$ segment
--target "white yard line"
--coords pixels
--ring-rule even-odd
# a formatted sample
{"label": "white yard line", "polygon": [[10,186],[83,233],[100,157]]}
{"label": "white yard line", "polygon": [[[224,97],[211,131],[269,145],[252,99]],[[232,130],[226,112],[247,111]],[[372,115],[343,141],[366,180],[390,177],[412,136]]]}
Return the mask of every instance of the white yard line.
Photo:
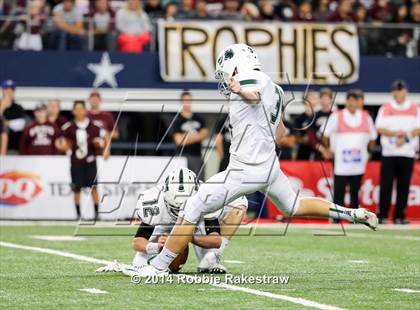
{"label": "white yard line", "polygon": [[86,239],[87,238],[77,236],[63,235],[32,235],[30,236],[33,240],[34,239],[49,241],[82,241]]}
{"label": "white yard line", "polygon": [[[210,283],[210,285],[217,287],[226,289],[234,291],[238,291],[254,295],[260,296],[286,301],[303,306],[324,310],[343,310],[343,308],[336,307],[331,305],[323,304],[301,298],[287,296],[258,290],[249,288],[243,287],[222,283]],[[84,261],[97,264],[107,264],[111,262],[109,261],[95,258],[71,253],[62,251],[24,245],[0,241],[0,246],[4,247],[27,250],[31,251],[38,252],[59,256],[66,257],[81,261]],[[193,276],[185,275],[188,277],[194,278]]]}
{"label": "white yard line", "polygon": [[366,260],[350,260],[347,262],[351,263],[358,264],[366,264],[369,262]]}
{"label": "white yard line", "polygon": [[404,288],[400,289],[396,288],[398,289],[393,289],[396,291],[408,293],[420,293],[420,290],[416,290]]}
{"label": "white yard line", "polygon": [[107,264],[111,262],[109,261],[103,260],[85,256],[81,255],[74,254],[67,252],[45,248],[36,247],[23,245],[0,241],[0,246],[11,248],[21,249],[38,252],[59,256],[66,257],[81,261],[100,264]]}
{"label": "white yard line", "polygon": [[350,237],[360,237],[365,238],[367,237],[377,239],[390,239],[405,240],[416,241],[420,241],[420,235],[419,237],[415,236],[395,235],[386,235],[378,234],[374,232],[368,233],[370,234],[364,233],[349,232],[348,235]]}
{"label": "white yard line", "polygon": [[81,291],[87,292],[93,294],[106,294],[109,292],[105,291],[95,288],[85,288],[83,289],[78,289]]}
{"label": "white yard line", "polygon": [[223,260],[223,262],[231,264],[241,264],[245,263],[243,261],[235,260]]}

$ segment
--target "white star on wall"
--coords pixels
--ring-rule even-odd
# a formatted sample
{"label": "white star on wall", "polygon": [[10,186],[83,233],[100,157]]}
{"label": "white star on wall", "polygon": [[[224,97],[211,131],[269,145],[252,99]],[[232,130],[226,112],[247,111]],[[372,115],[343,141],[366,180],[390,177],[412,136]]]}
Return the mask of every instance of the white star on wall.
{"label": "white star on wall", "polygon": [[115,75],[125,68],[123,64],[113,64],[111,63],[109,54],[106,52],[102,54],[101,62],[98,64],[91,63],[87,64],[87,68],[93,73],[95,74],[95,79],[93,83],[93,87],[98,87],[105,83],[114,88],[118,86],[117,79],[116,81]]}

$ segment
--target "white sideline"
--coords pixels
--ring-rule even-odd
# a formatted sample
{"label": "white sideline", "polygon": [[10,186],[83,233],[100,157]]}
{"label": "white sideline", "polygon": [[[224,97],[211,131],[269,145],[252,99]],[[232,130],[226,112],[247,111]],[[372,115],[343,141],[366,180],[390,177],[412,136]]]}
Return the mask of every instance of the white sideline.
{"label": "white sideline", "polygon": [[[218,284],[214,283],[209,284],[216,287],[223,288],[234,291],[238,291],[260,296],[286,301],[308,307],[324,310],[345,310],[342,308],[336,307],[331,305],[323,304],[300,298],[277,294],[272,293],[249,288],[231,285],[223,283]],[[107,264],[111,262],[104,260],[90,257],[52,249],[29,246],[18,244],[0,241],[0,246],[10,248],[21,249],[38,252],[59,256],[71,258],[76,260],[99,264]],[[193,278],[193,276],[185,276]]]}
{"label": "white sideline", "polygon": [[406,289],[407,288],[400,289],[396,288],[398,289],[394,289],[394,291],[404,292],[407,293],[420,293],[420,290]]}

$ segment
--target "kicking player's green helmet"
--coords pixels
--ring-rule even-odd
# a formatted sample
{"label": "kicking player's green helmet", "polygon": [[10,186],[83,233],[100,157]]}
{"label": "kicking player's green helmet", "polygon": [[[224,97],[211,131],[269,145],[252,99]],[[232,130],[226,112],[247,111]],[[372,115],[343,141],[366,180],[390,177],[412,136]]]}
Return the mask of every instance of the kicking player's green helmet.
{"label": "kicking player's green helmet", "polygon": [[219,83],[218,88],[220,93],[226,97],[229,97],[231,92],[228,86],[228,79],[238,73],[244,72],[257,69],[261,69],[261,64],[257,55],[253,48],[245,44],[234,44],[227,47],[220,52],[216,62],[215,78]]}
{"label": "kicking player's green helmet", "polygon": [[198,183],[196,175],[194,172],[186,168],[177,168],[168,175],[165,181],[163,196],[166,206],[171,216],[175,218],[178,216],[179,211],[184,205],[188,198],[192,196],[197,192],[198,188]]}

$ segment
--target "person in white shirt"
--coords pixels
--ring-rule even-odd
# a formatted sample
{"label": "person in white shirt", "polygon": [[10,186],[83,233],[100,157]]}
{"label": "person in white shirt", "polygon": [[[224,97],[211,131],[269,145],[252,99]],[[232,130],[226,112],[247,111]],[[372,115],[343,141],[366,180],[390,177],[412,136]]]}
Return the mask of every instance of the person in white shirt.
{"label": "person in white shirt", "polygon": [[407,203],[410,184],[416,152],[419,145],[420,125],[420,109],[418,104],[408,99],[408,88],[406,83],[401,80],[397,80],[392,85],[392,93],[393,99],[383,105],[379,110],[376,121],[376,127],[378,132],[381,136],[380,142],[382,147],[382,158],[380,188],[379,211],[378,215],[380,222],[385,223],[388,217],[388,213],[391,202],[393,182],[396,178],[396,190],[397,192],[393,222],[397,224],[408,224],[404,213]]}
{"label": "person in white shirt", "polygon": [[344,205],[344,198],[347,186],[350,186],[350,208],[358,208],[359,204],[359,192],[361,181],[366,169],[366,165],[369,158],[368,149],[373,150],[377,136],[377,133],[372,119],[368,112],[364,110],[360,103],[360,92],[354,91],[347,92],[345,108],[337,111],[333,113],[327,123],[324,134],[325,144],[329,145],[334,155],[334,203],[340,205]]}

